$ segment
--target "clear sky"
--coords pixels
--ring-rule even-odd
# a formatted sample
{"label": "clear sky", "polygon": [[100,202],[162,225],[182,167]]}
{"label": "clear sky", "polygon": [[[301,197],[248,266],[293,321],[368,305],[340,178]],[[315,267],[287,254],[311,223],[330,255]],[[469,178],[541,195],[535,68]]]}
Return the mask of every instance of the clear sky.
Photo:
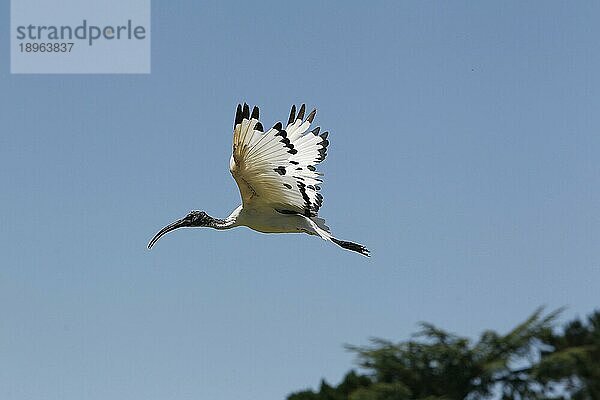
{"label": "clear sky", "polygon": [[[0,6],[0,162],[0,320],[0,395],[1,399],[96,400],[178,399],[279,400],[294,390],[316,386],[323,377],[335,384],[352,365],[353,355],[344,351],[343,343],[366,344],[370,336],[407,340],[419,321],[429,321],[452,331],[476,337],[486,327],[504,332],[540,306],[568,306],[562,320],[585,315],[600,305],[600,41],[600,2],[439,1],[387,2],[241,2],[154,1],[152,12],[152,73],[148,75],[9,75],[8,1]],[[331,131],[321,212],[338,237],[365,243],[373,252],[371,260],[308,236],[258,234],[242,227],[231,231],[181,230],[164,237],[151,252],[145,246],[157,229],[195,208],[223,217],[239,204],[239,192],[228,170],[235,105],[243,101],[260,106],[264,126],[286,118],[292,103],[318,107],[317,124]]]}

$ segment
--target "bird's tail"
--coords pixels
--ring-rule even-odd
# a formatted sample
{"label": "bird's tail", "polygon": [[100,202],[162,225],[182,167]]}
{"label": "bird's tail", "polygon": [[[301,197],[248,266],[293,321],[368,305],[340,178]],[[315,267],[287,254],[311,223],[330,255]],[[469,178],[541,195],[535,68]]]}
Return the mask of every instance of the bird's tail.
{"label": "bird's tail", "polygon": [[330,241],[343,248],[347,250],[353,251],[370,258],[370,251],[364,246],[360,244],[348,241],[340,240],[332,236],[329,229],[325,224],[325,220],[321,218],[315,217],[310,218],[308,216],[307,219],[314,230],[314,234],[319,235],[322,239]]}
{"label": "bird's tail", "polygon": [[357,252],[367,257],[370,257],[370,251],[364,246],[360,244],[348,241],[339,240],[333,237],[331,237],[331,241],[341,247],[348,250]]}

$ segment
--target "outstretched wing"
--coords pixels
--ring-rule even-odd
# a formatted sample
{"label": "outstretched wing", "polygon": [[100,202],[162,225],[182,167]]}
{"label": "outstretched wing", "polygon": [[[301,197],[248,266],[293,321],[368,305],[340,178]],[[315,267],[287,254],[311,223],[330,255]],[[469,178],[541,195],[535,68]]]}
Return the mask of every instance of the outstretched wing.
{"label": "outstretched wing", "polygon": [[254,106],[251,114],[248,104],[237,106],[234,128],[233,148],[230,164],[230,170],[239,187],[244,207],[269,206],[281,212],[298,213],[308,216],[316,216],[324,198],[319,193],[322,174],[316,171],[315,165],[325,160],[328,143],[327,132],[320,134],[320,127],[307,132],[316,114],[315,109],[305,118],[305,104],[301,106],[297,115],[293,105],[286,129],[280,121],[265,133],[259,118],[259,108]]}

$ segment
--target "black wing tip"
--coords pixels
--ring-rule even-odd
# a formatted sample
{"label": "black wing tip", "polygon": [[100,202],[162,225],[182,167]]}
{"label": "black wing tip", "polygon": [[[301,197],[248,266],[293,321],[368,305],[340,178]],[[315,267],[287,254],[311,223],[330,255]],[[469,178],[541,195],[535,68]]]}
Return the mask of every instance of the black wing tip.
{"label": "black wing tip", "polygon": [[300,119],[302,120],[304,119],[305,111],[306,107],[305,104],[302,104],[300,108],[296,119]]}
{"label": "black wing tip", "polygon": [[[245,119],[259,119],[260,111],[258,106],[254,106],[250,113],[250,108],[246,102],[237,104],[234,126],[241,123]],[[292,105],[287,125],[294,123],[298,119],[304,120],[306,109],[306,105],[303,103],[300,107],[296,116],[296,105]],[[311,111],[306,119],[309,123],[313,122],[316,115],[317,110],[316,108]],[[280,126],[278,129],[279,130],[283,129]],[[318,134],[318,131],[314,134]]]}
{"label": "black wing tip", "polygon": [[[303,102],[300,107],[296,116],[296,105],[292,105],[289,118],[288,121],[288,125],[289,125],[293,123],[297,120],[304,120],[306,110],[306,106]],[[317,110],[316,108],[311,111],[306,119],[309,123],[313,122],[316,115]]]}
{"label": "black wing tip", "polygon": [[295,118],[296,110],[296,106],[294,105],[292,105],[289,118],[288,121],[288,125],[292,124],[295,121],[296,117]]}
{"label": "black wing tip", "polygon": [[364,246],[360,244],[348,241],[339,240],[335,238],[331,238],[332,241],[339,246],[345,249],[356,252],[364,256],[369,257],[370,257],[370,251]]}
{"label": "black wing tip", "polygon": [[322,139],[320,143],[321,147],[319,147],[318,151],[319,155],[315,161],[316,163],[321,162],[326,158],[327,154],[327,148],[329,144],[329,142],[327,139],[329,132],[327,131],[320,135],[321,139]]}
{"label": "black wing tip", "polygon": [[252,118],[250,113],[250,109],[247,103],[245,102],[237,105],[235,118],[234,127],[239,124],[241,124],[244,119],[251,119],[249,118],[258,119],[259,117],[259,108],[256,106],[253,107],[252,114]]}
{"label": "black wing tip", "polygon": [[242,114],[242,105],[240,104],[238,104],[236,110],[235,120],[234,123],[234,127],[242,122],[243,119]]}
{"label": "black wing tip", "polygon": [[251,117],[251,119],[255,119],[258,120],[259,118],[259,110],[258,106],[254,106],[252,110]]}
{"label": "black wing tip", "polygon": [[281,122],[277,122],[273,127],[273,129],[277,130],[278,131],[282,131],[282,124]]}

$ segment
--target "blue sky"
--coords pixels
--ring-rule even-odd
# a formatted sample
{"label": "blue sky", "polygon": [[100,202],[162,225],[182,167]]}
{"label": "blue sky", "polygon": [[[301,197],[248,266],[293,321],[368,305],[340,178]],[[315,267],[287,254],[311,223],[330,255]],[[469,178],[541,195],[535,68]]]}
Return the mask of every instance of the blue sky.
{"label": "blue sky", "polygon": [[[342,348],[343,343],[366,344],[369,336],[406,340],[422,320],[456,332],[476,336],[485,328],[506,331],[542,304],[551,309],[568,305],[563,320],[587,314],[599,305],[600,249],[600,74],[600,5],[596,2],[452,2],[253,3],[152,2],[152,73],[148,75],[9,75],[8,39],[0,41],[0,183],[2,262],[0,272],[0,395],[2,399],[284,399],[289,392],[318,384],[322,377],[336,383],[350,367],[354,357]],[[296,235],[262,235],[243,228],[231,231],[181,230],[164,237],[151,252],[145,246],[157,229],[195,208],[223,217],[239,204],[239,193],[228,170],[234,109],[242,101],[259,105],[265,126],[287,117],[291,103],[318,107],[317,123],[331,132],[321,213],[339,237],[366,243],[374,254],[370,260],[313,238]],[[0,7],[3,37],[8,38],[8,1]]]}

